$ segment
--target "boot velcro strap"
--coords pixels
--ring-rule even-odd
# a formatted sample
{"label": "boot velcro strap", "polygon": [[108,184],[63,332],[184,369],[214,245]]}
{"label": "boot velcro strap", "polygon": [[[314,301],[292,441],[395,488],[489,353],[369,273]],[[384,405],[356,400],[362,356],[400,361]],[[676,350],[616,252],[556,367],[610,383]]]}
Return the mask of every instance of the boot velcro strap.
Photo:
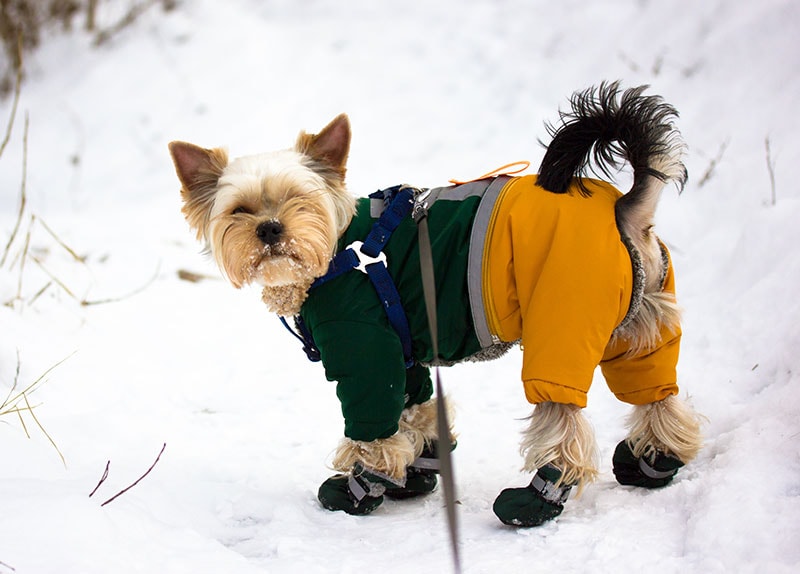
{"label": "boot velcro strap", "polygon": [[556,486],[556,484],[543,478],[537,473],[533,478],[531,482],[530,487],[541,495],[546,501],[558,504],[564,504],[568,498],[573,485],[566,485]]}
{"label": "boot velcro strap", "polygon": [[401,488],[405,486],[405,475],[401,480],[397,480],[379,471],[364,468],[361,463],[356,463],[348,480],[348,488],[359,503],[364,497],[369,496],[375,498],[384,494],[387,489],[397,488]]}
{"label": "boot velcro strap", "polygon": [[667,478],[676,474],[677,469],[662,471],[657,470],[651,466],[645,459],[645,457],[641,457],[639,460],[639,468],[642,473],[649,478],[654,479],[662,479]]}
{"label": "boot velcro strap", "polygon": [[410,466],[417,469],[424,470],[432,470],[438,472],[440,469],[440,462],[438,458],[432,457],[420,456],[413,461]]}
{"label": "boot velcro strap", "polygon": [[373,497],[379,497],[385,492],[386,488],[385,486],[379,483],[374,483],[367,480],[362,476],[350,475],[348,482],[348,488],[358,503],[368,496]]}

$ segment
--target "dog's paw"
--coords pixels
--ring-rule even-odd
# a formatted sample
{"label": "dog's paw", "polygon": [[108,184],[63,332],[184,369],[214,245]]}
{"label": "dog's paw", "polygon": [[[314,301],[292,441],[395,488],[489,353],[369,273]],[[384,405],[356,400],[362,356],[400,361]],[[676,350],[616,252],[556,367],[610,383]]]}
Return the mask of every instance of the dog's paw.
{"label": "dog's paw", "polygon": [[613,472],[619,484],[649,488],[659,488],[667,485],[674,477],[678,471],[684,464],[677,458],[658,452],[651,462],[643,458],[636,458],[633,453],[627,441],[622,441],[617,445],[613,457]]}
{"label": "dog's paw", "polygon": [[333,511],[343,511],[352,515],[365,515],[374,511],[384,500],[382,493],[378,494],[376,488],[376,495],[371,495],[369,486],[365,487],[358,482],[357,478],[349,475],[337,474],[326,480],[320,487],[318,493],[318,499],[324,508]]}
{"label": "dog's paw", "polygon": [[518,527],[531,527],[538,526],[556,517],[562,513],[564,504],[572,487],[568,485],[557,485],[561,475],[561,471],[552,465],[548,465],[538,470],[529,486],[521,488],[511,488],[503,490],[494,502],[493,509],[498,518],[505,524]]}
{"label": "dog's paw", "polygon": [[385,492],[385,496],[391,499],[400,500],[426,495],[434,491],[438,482],[437,477],[435,473],[427,470],[419,470],[413,467],[409,467],[406,476],[406,482],[404,487],[388,488]]}

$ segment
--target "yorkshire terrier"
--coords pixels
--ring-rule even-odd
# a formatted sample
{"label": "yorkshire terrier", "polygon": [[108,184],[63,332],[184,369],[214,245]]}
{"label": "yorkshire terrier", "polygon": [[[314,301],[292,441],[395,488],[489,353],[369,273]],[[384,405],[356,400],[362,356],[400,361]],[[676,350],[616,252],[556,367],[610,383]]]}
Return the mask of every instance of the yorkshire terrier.
{"label": "yorkshire terrier", "polygon": [[[324,508],[367,515],[387,497],[398,499],[426,494],[437,487],[437,452],[455,447],[454,435],[439,437],[429,366],[495,358],[517,342],[522,346],[522,381],[527,400],[535,406],[521,444],[525,472],[534,473],[529,486],[503,490],[494,503],[495,514],[509,526],[536,526],[559,515],[573,486],[579,491],[597,477],[597,449],[592,429],[582,412],[595,369],[599,365],[613,394],[633,406],[627,435],[613,453],[613,473],[620,484],[651,488],[665,486],[701,449],[699,416],[678,395],[676,368],[681,333],[671,260],[667,248],[653,232],[654,213],[662,190],[670,181],[682,189],[686,180],[683,140],[673,124],[678,112],[658,96],[644,95],[646,86],[623,91],[616,82],[575,93],[557,123],[547,126],[551,138],[537,176],[500,175],[433,189],[398,186],[358,199],[345,188],[345,177],[351,134],[348,117],[340,114],[317,134],[301,132],[293,148],[233,159],[221,148],[208,149],[176,141],[168,146],[182,187],[183,215],[234,288],[255,283],[263,288],[263,301],[272,312],[294,321],[294,332],[312,359],[321,359],[328,379],[336,382],[345,422],[344,434],[331,463],[338,473],[321,484],[318,497]],[[607,182],[586,175],[592,168],[609,178],[626,160],[633,169],[633,184],[625,195]],[[433,342],[426,309],[433,306],[438,326],[437,341]],[[424,273],[432,274],[435,297],[425,296]],[[424,220],[426,237],[418,235]]]}

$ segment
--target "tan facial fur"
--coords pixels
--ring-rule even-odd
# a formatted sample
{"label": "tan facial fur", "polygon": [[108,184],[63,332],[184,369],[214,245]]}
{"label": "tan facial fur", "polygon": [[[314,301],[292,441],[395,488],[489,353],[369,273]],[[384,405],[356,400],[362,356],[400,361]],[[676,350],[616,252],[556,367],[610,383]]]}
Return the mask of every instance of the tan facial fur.
{"label": "tan facial fur", "polygon": [[183,212],[190,225],[205,243],[218,266],[236,288],[252,283],[265,287],[264,299],[270,309],[283,314],[295,313],[310,282],[325,273],[336,246],[337,238],[347,226],[355,211],[355,200],[345,188],[344,177],[350,138],[349,121],[342,114],[316,135],[301,133],[294,149],[247,156],[228,162],[226,153],[220,149],[205,149],[182,142],[171,142],[170,149],[182,187]]}

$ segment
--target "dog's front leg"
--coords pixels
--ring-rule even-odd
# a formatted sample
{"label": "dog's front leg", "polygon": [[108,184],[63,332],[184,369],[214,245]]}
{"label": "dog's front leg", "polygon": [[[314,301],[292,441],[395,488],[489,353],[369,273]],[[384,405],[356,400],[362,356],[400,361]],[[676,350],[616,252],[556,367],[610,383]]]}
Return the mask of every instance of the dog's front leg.
{"label": "dog's front leg", "polygon": [[332,463],[333,468],[341,473],[326,480],[319,489],[318,497],[323,507],[329,510],[341,510],[354,515],[368,514],[380,506],[387,491],[404,488],[406,484],[406,470],[416,457],[414,446],[406,433],[398,432],[390,437],[371,441],[362,441],[345,438],[341,441],[335,453]]}
{"label": "dog's front leg", "polygon": [[[394,499],[405,499],[424,495],[433,491],[437,485],[439,448],[456,448],[456,437],[451,429],[443,444],[438,437],[437,420],[437,399],[433,398],[421,404],[412,405],[403,410],[399,423],[399,431],[389,438],[370,441],[360,441],[344,438],[336,450],[332,464],[333,468],[341,473],[325,481],[319,491],[319,498],[324,507],[330,510],[342,510],[350,514],[368,514],[381,504],[384,496]],[[447,420],[453,421],[452,411]]]}

